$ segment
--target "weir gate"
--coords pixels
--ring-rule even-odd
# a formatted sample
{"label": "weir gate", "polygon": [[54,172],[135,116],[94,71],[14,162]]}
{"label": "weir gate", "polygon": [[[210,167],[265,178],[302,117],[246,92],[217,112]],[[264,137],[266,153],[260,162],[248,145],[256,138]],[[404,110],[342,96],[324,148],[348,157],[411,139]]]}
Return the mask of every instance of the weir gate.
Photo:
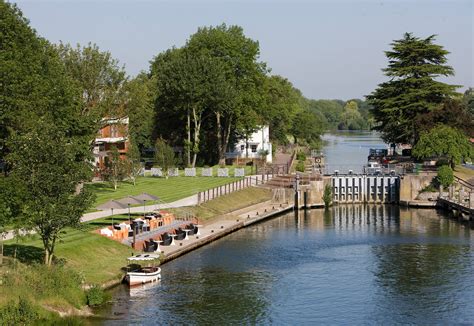
{"label": "weir gate", "polygon": [[333,198],[333,203],[398,203],[399,201],[400,180],[399,176],[391,175],[390,176],[386,175],[340,175],[336,174],[331,176],[331,182]]}

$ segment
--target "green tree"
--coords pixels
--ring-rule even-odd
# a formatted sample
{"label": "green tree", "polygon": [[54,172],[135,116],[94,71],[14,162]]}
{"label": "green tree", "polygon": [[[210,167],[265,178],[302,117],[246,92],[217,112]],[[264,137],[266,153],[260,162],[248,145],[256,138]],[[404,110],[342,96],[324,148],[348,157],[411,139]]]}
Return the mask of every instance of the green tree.
{"label": "green tree", "polygon": [[291,133],[294,139],[295,144],[301,145],[305,143],[309,145],[319,141],[320,135],[322,134],[323,130],[322,122],[320,121],[315,113],[305,110],[298,113],[293,121],[293,124],[291,129]]}
{"label": "green tree", "polygon": [[474,115],[474,88],[470,87],[465,92],[463,96],[463,101],[466,106],[468,110],[471,115]]}
{"label": "green tree", "polygon": [[302,110],[302,96],[300,91],[293,87],[293,86],[287,79],[280,76],[271,76],[265,79],[264,91],[265,97],[265,107],[262,111],[262,114],[264,122],[269,125],[270,133],[270,139],[278,142],[282,144],[288,144],[288,136],[292,122],[297,113]]}
{"label": "green tree", "polygon": [[176,117],[186,117],[182,125],[185,125],[187,143],[185,143],[187,151],[188,165],[195,166],[200,148],[201,135],[204,115],[208,112],[208,108],[215,106],[215,102],[219,102],[222,95],[225,82],[222,60],[211,57],[207,55],[196,56],[188,51],[180,50],[174,50],[174,53],[166,53],[156,59],[154,66],[154,74],[157,79],[158,96],[157,103],[160,109],[172,111],[177,113]]}
{"label": "green tree", "polygon": [[390,81],[379,84],[378,88],[367,97],[369,103],[373,106],[372,113],[377,123],[374,129],[380,131],[384,140],[391,143],[407,143],[415,145],[419,138],[419,132],[416,122],[418,117],[435,109],[446,99],[454,95],[457,86],[444,83],[434,80],[440,76],[450,76],[455,73],[450,66],[446,65],[448,52],[441,46],[433,43],[435,39],[435,35],[420,39],[407,32],[403,38],[392,43],[392,50],[384,52],[389,60],[389,66],[383,70]]}
{"label": "green tree", "polygon": [[420,132],[428,131],[440,124],[452,127],[460,130],[470,137],[474,137],[474,114],[470,113],[465,103],[457,99],[447,99],[437,108],[424,115],[421,115],[417,118],[416,123]]}
{"label": "green tree", "polygon": [[78,226],[82,215],[93,202],[93,195],[84,188],[77,187],[84,181],[90,179],[92,172],[91,166],[88,162],[88,156],[84,155],[81,137],[71,137],[61,127],[43,119],[37,122],[30,131],[21,135],[16,135],[11,141],[19,150],[14,151],[7,157],[13,169],[11,176],[16,184],[25,191],[22,197],[22,207],[24,223],[35,230],[41,238],[45,253],[44,261],[46,265],[51,265],[56,244],[65,228]]}
{"label": "green tree", "polygon": [[443,165],[438,168],[437,179],[440,185],[441,185],[445,188],[449,187],[453,182],[454,180],[454,175],[453,171],[451,167],[447,165]]}
{"label": "green tree", "polygon": [[16,148],[8,145],[11,136],[17,134],[29,131],[41,117],[48,116],[48,119],[58,125],[68,129],[70,135],[76,135],[90,136],[87,124],[74,112],[78,110],[77,99],[80,93],[66,73],[63,65],[56,50],[45,40],[37,35],[16,5],[4,1],[0,1],[0,68],[1,83],[0,92],[0,162],[4,160],[7,154]]}
{"label": "green tree", "polygon": [[141,163],[141,159],[140,152],[138,146],[131,142],[128,148],[127,157],[127,167],[128,173],[127,173],[129,177],[132,181],[135,187],[136,183],[136,180],[143,168],[142,164]]}
{"label": "green tree", "polygon": [[[221,77],[215,80],[216,85],[215,90],[212,103],[209,103],[208,108],[215,119],[215,126],[214,131],[217,143],[217,157],[222,161],[232,133],[238,125],[245,125],[249,130],[249,117],[258,116],[252,112],[262,108],[264,103],[263,86],[266,67],[264,63],[258,61],[260,53],[259,43],[245,36],[242,27],[234,25],[230,26],[222,24],[218,26],[203,27],[190,37],[185,47],[188,52],[196,56],[203,55],[219,60]],[[252,127],[256,127],[259,121],[254,118]],[[243,123],[238,121],[244,119]]]}
{"label": "green tree", "polygon": [[440,125],[427,132],[422,133],[420,139],[413,149],[412,154],[418,158],[426,158],[434,156],[441,157],[445,157],[449,162],[452,168],[454,169],[455,165],[461,163],[462,159],[468,159],[473,157],[473,151],[468,139],[461,131],[447,126]]}
{"label": "green tree", "polygon": [[357,102],[352,100],[353,101],[348,101],[344,108],[344,110],[341,115],[340,122],[338,129],[342,129],[357,130],[363,129],[363,120],[361,115],[359,111]]}
{"label": "green tree", "polygon": [[306,100],[305,107],[312,112],[317,113],[320,117],[322,116],[324,117],[325,127],[327,129],[336,129],[340,122],[340,118],[343,112],[344,108],[344,102],[337,100]]}
{"label": "green tree", "polygon": [[169,174],[169,169],[175,166],[176,162],[175,154],[173,148],[166,143],[163,139],[160,138],[156,140],[155,147],[155,160],[157,164],[161,167],[164,175],[167,179]]}
{"label": "green tree", "polygon": [[140,153],[146,148],[150,148],[153,144],[152,139],[155,116],[154,104],[156,95],[153,91],[153,87],[157,84],[153,78],[149,78],[145,73],[140,73],[138,76],[125,84],[126,98],[126,113],[129,118],[129,123],[128,130],[129,136],[132,141],[137,147]]}
{"label": "green tree", "polygon": [[100,121],[104,116],[116,116],[118,110],[121,116],[123,112],[124,95],[123,88],[127,79],[124,68],[119,66],[118,61],[112,57],[111,53],[107,51],[101,52],[97,45],[89,43],[86,47],[78,44],[75,48],[68,44],[59,43],[56,47],[65,66],[68,74],[81,91],[83,104],[81,114],[93,116],[96,121]]}
{"label": "green tree", "polygon": [[107,156],[105,173],[104,173],[106,180],[110,181],[115,191],[118,189],[119,182],[123,181],[128,174],[128,166],[127,168],[128,162],[123,158],[122,158],[117,146],[113,145]]}
{"label": "green tree", "polygon": [[330,185],[328,184],[326,184],[324,188],[323,196],[323,200],[325,205],[325,209],[327,210],[331,204],[332,202],[332,189]]}

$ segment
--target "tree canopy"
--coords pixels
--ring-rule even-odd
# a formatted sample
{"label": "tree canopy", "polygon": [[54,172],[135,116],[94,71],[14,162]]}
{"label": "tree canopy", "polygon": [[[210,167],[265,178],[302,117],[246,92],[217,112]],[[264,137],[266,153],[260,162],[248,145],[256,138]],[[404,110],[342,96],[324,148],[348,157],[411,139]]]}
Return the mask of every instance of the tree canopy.
{"label": "tree canopy", "polygon": [[[156,100],[155,104],[157,127],[156,136],[168,140],[171,145],[182,148],[188,165],[193,166],[199,162],[214,164],[224,159],[224,155],[232,143],[240,139],[246,139],[262,125],[270,125],[271,140],[287,144],[287,135],[291,133],[296,115],[303,110],[303,96],[289,81],[280,76],[270,76],[265,63],[259,61],[259,46],[257,42],[245,36],[242,27],[222,25],[214,27],[203,27],[190,37],[184,47],[170,49],[157,55],[151,63],[151,75],[156,81]],[[316,129],[320,134],[320,130],[316,125]],[[319,115],[314,118],[319,121]]]}
{"label": "tree canopy", "polygon": [[379,84],[377,89],[366,97],[373,107],[371,111],[377,124],[374,128],[382,133],[382,137],[386,142],[415,144],[419,138],[419,131],[416,124],[417,118],[434,110],[445,100],[454,95],[457,86],[448,84],[435,80],[438,76],[450,76],[454,74],[452,67],[446,65],[448,52],[441,46],[434,43],[435,35],[422,39],[414,36],[410,33],[406,33],[402,39],[396,40],[391,44],[393,50],[384,52],[389,60],[388,67],[383,70],[389,81]]}
{"label": "tree canopy", "polygon": [[447,158],[454,169],[455,164],[461,163],[462,159],[467,160],[473,157],[473,149],[466,136],[459,130],[444,125],[440,125],[428,131],[422,133],[420,139],[414,147],[412,152],[415,157],[422,158],[428,158],[434,156]]}
{"label": "tree canopy", "polygon": [[[0,68],[2,83],[0,90],[0,101],[1,159],[6,159],[8,166],[8,175],[1,185],[10,189],[3,189],[2,193],[6,192],[15,196],[8,201],[3,209],[17,216],[22,214],[21,225],[36,229],[42,239],[45,250],[45,262],[51,264],[55,243],[64,227],[76,225],[82,213],[90,203],[90,196],[83,191],[76,192],[77,186],[91,177],[91,168],[87,163],[90,158],[91,127],[81,114],[81,91],[70,77],[55,47],[36,34],[16,6],[2,1],[0,7]],[[4,218],[8,214],[1,214],[0,218]]]}

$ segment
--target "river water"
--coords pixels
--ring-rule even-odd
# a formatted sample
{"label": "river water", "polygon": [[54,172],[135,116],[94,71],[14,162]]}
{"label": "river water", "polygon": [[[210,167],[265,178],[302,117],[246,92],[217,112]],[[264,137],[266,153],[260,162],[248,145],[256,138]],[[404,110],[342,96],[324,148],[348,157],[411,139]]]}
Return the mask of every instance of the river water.
{"label": "river water", "polygon": [[[241,230],[162,266],[162,281],[154,285],[141,287],[130,290],[124,285],[113,290],[114,302],[103,311],[108,317],[100,322],[109,325],[131,324],[136,325],[181,324],[218,325],[265,324],[288,325],[341,324],[474,324],[474,231],[468,226],[447,218],[441,212],[430,209],[407,209],[389,205],[343,205],[326,210],[292,213],[274,218]],[[346,144],[350,135],[332,135],[341,138],[335,144]],[[371,141],[377,141],[377,136],[371,133]],[[324,151],[335,153],[333,148]]]}

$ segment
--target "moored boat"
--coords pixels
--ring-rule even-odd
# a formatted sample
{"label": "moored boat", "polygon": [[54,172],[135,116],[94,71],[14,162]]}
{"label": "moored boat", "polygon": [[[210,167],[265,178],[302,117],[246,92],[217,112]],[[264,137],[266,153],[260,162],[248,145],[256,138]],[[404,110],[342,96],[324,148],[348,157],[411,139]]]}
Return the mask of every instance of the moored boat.
{"label": "moored boat", "polygon": [[159,261],[160,256],[153,254],[144,254],[140,255],[134,256],[128,258],[129,263],[134,263],[134,266],[138,266],[132,270],[129,270],[126,275],[125,280],[130,286],[138,285],[157,281],[161,279],[161,268],[154,266],[141,266],[140,262],[146,261],[152,263]]}

